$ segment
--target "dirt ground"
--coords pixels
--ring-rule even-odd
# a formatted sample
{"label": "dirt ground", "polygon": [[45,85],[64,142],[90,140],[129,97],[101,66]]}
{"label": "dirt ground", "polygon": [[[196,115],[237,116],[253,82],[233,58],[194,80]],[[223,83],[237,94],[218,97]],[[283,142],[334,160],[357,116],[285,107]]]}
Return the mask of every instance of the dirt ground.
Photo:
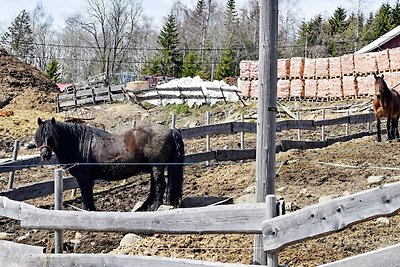
{"label": "dirt ground", "polygon": [[[396,167],[400,165],[400,159],[396,156],[400,150],[400,142],[375,144],[373,135],[343,143],[338,143],[326,148],[303,151],[295,150],[277,154],[277,175],[276,186],[278,198],[292,203],[299,208],[318,203],[320,196],[339,196],[350,193],[354,193],[370,188],[366,178],[373,175],[384,175],[384,184],[399,180],[400,170],[385,170],[378,167]],[[54,116],[61,120],[66,116],[81,117],[88,118],[87,122],[114,132],[121,132],[130,127],[134,119],[136,123],[153,122],[168,125],[172,114],[178,112],[176,126],[180,128],[204,124],[204,111],[209,110],[214,123],[239,119],[241,113],[245,115],[247,121],[253,121],[256,110],[255,103],[248,102],[247,108],[237,104],[219,105],[215,107],[204,107],[191,110],[179,110],[175,107],[155,108],[145,110],[129,103],[97,106],[63,114],[56,114],[52,112],[12,108],[16,114],[8,118],[0,118],[0,134],[3,140],[0,154],[0,158],[11,157],[12,141],[18,137],[25,144],[32,139],[36,124],[37,117],[48,119]],[[136,255],[152,255],[248,264],[252,262],[253,244],[251,235],[140,235],[142,239],[130,245],[118,246],[125,233],[97,233],[65,231],[64,238],[64,247],[66,252],[87,253],[120,253]],[[394,216],[384,220],[374,220],[356,225],[334,234],[289,246],[279,253],[279,263],[291,266],[316,266],[400,242],[400,216]],[[255,161],[245,161],[243,162],[215,163],[207,166],[203,163],[186,166],[184,173],[184,198],[199,196],[222,196],[231,198],[235,201],[240,197],[254,192],[255,176]],[[124,182],[109,182],[96,185],[95,201],[98,208],[105,211],[131,211],[135,204],[145,198],[148,190],[148,176],[140,175],[131,178]],[[45,246],[48,252],[54,250],[53,235],[51,231],[21,229],[17,221],[0,217],[0,226],[1,238],[27,244]],[[52,179],[53,167],[40,167],[16,172],[16,186],[37,181]],[[211,149],[236,148],[240,140],[239,135],[211,137]],[[187,154],[205,150],[205,139],[196,139],[185,141]],[[72,198],[70,192],[65,192],[65,209],[83,208],[79,195]],[[53,195],[27,202],[41,208],[53,209]],[[285,103],[285,105],[320,106],[350,104],[346,103]],[[298,131],[286,131],[278,134],[277,141],[283,138],[295,140]],[[245,147],[255,147],[255,134],[245,134]],[[344,133],[344,126],[342,127],[327,127],[327,136]],[[7,184],[8,174],[0,174],[0,186],[4,191]],[[350,126],[350,132],[365,130],[367,126]],[[317,134],[304,131],[303,138],[316,138]],[[22,147],[20,154],[30,154],[38,152]],[[315,112],[304,112],[303,118],[315,118]],[[336,166],[326,165],[333,162]]]}

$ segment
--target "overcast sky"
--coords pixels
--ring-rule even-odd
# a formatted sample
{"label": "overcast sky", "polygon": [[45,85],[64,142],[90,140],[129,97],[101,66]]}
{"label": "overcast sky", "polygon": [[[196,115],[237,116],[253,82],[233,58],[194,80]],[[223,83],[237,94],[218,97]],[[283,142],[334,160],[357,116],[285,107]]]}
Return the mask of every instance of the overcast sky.
{"label": "overcast sky", "polygon": [[[347,10],[355,10],[357,0],[341,0],[333,1],[321,0],[298,0],[298,15],[301,20],[303,18],[308,19],[317,14],[321,13],[326,17],[330,16],[339,5]],[[86,0],[68,0],[64,1],[56,0],[41,0],[42,3],[47,13],[51,14],[55,21],[55,29],[63,27],[65,18],[77,12],[85,10]],[[30,12],[40,0],[0,0],[0,23],[8,27],[10,23],[20,12],[23,8]],[[174,0],[142,0],[143,8],[146,15],[153,19],[156,25],[162,25],[164,18],[169,12]],[[388,3],[392,5],[396,0],[361,0],[363,4],[363,9],[365,13],[377,10],[382,3]],[[182,4],[192,8],[195,7],[197,0],[181,0]],[[236,4],[238,8],[242,7],[246,0],[236,0]],[[224,4],[226,3],[226,0],[217,0]],[[278,0],[281,1],[289,1],[287,0]]]}

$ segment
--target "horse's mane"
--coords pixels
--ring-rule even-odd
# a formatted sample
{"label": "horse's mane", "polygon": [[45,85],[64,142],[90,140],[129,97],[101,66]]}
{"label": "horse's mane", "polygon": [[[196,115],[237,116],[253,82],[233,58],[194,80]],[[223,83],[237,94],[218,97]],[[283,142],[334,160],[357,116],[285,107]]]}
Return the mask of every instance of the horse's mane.
{"label": "horse's mane", "polygon": [[42,135],[45,135],[46,131],[53,137],[56,148],[60,149],[57,156],[60,160],[60,156],[64,161],[89,162],[90,151],[93,140],[97,142],[106,142],[112,134],[104,130],[88,126],[89,125],[78,123],[56,121],[53,124],[51,121],[47,121],[43,124]]}

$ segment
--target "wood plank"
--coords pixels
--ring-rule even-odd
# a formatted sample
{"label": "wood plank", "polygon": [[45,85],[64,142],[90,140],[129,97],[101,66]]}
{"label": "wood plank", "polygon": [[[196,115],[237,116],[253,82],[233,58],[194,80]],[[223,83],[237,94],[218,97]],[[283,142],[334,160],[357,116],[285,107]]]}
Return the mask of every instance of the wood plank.
{"label": "wood plank", "polygon": [[188,128],[179,129],[183,139],[188,139],[196,137],[204,137],[207,135],[225,134],[229,134],[233,133],[233,125],[232,121],[227,123],[215,124],[211,125],[199,126]]}
{"label": "wood plank", "polygon": [[233,133],[246,132],[256,133],[257,131],[257,124],[254,122],[233,122],[232,125],[232,129]]}
{"label": "wood plank", "polygon": [[[54,193],[54,180],[40,182],[24,186],[7,191],[3,192],[0,192],[0,196],[6,197],[13,200],[20,201],[24,201],[30,199],[34,199],[40,197],[46,196]],[[71,176],[63,178],[64,184],[64,190],[74,189],[79,187],[77,182],[75,178]]]}
{"label": "wood plank", "polygon": [[[4,258],[4,256],[12,258],[16,258],[17,255],[34,254],[43,254],[45,248],[44,247],[22,244],[4,240],[0,240],[0,248],[1,254]],[[11,264],[7,264],[5,265],[1,265],[4,266],[12,266]],[[0,262],[5,262],[0,260]]]}
{"label": "wood plank", "polygon": [[216,156],[215,155],[215,151],[210,151],[206,152],[202,152],[193,154],[185,155],[184,162],[187,163],[195,163],[208,161],[215,160]]}
{"label": "wood plank", "polygon": [[4,266],[20,266],[41,267],[45,266],[48,267],[71,266],[104,266],[127,267],[135,266],[152,267],[230,267],[228,266],[237,267],[250,267],[254,265],[212,262],[196,260],[163,257],[153,256],[154,257],[146,256],[120,255],[121,254],[28,254],[18,257],[16,257],[14,253],[13,257],[6,257],[0,254],[0,262],[4,263]]}
{"label": "wood plank", "polygon": [[349,116],[346,116],[337,118],[321,120],[316,120],[314,123],[315,126],[322,126],[335,125],[339,125],[343,124],[350,123],[350,118]]}
{"label": "wood plank", "polygon": [[16,162],[8,162],[1,164],[0,165],[0,173],[8,172],[33,167],[41,166],[58,164],[58,160],[57,160],[56,156],[53,155],[50,160],[49,162],[43,162],[40,157],[41,156],[37,156],[25,159],[14,161]]}
{"label": "wood plank", "polygon": [[399,262],[400,244],[396,244],[388,247],[365,253],[351,257],[347,258],[334,262],[328,264],[320,265],[320,267],[352,267],[356,266],[369,267],[385,266],[386,267],[394,267],[399,266]]}
{"label": "wood plank", "polygon": [[309,149],[322,148],[327,146],[327,141],[301,141],[285,140],[281,140],[281,151],[283,152],[287,151],[291,149],[299,149],[304,150]]}
{"label": "wood plank", "polygon": [[296,129],[315,130],[316,128],[313,120],[283,120],[285,121],[280,121],[276,123],[276,131],[287,130],[292,129]]}
{"label": "wood plank", "polygon": [[240,160],[251,159],[255,159],[256,155],[256,150],[254,149],[228,149],[226,150],[216,150],[215,153],[215,160],[220,161]]}
{"label": "wood plank", "polygon": [[26,228],[60,230],[65,229],[74,230],[112,232],[156,233],[184,234],[217,233],[233,233],[250,234],[261,233],[261,224],[265,219],[265,212],[266,208],[265,203],[255,203],[257,204],[224,205],[208,207],[192,208],[183,208],[164,211],[152,212],[90,212],[58,210],[32,209],[22,210],[21,226]]}
{"label": "wood plank", "polygon": [[206,90],[215,91],[220,91],[222,90],[224,92],[228,92],[241,93],[241,91],[237,89],[229,88],[225,88],[221,86],[222,87],[206,87]]}
{"label": "wood plank", "polygon": [[354,224],[382,216],[389,216],[397,213],[400,209],[400,182],[386,184],[379,187],[367,190],[351,195],[333,199],[329,201],[309,206],[300,210],[281,216],[263,222],[263,242],[265,251],[275,251],[280,250],[286,246],[297,242],[326,235],[341,230]]}
{"label": "wood plank", "polygon": [[294,113],[290,111],[290,109],[286,107],[279,102],[276,103],[289,115],[292,119],[296,119],[297,117],[295,113],[294,115]]}
{"label": "wood plank", "polygon": [[22,209],[26,209],[34,207],[30,205],[22,202],[11,200],[6,197],[2,196],[0,196],[0,216],[4,216],[10,218],[18,220],[20,220],[21,217],[21,213]]}
{"label": "wood plank", "polygon": [[368,113],[366,114],[359,114],[350,116],[350,124],[353,124],[366,123],[375,121],[375,117],[373,113]]}
{"label": "wood plank", "polygon": [[[161,98],[164,99],[177,100],[181,100],[182,98],[178,95],[162,95],[159,97],[158,95],[150,95],[146,96],[136,96],[136,97],[139,101],[158,100]],[[186,95],[184,99],[190,99],[192,100],[203,99],[205,98],[201,95]],[[222,99],[222,97],[213,97],[213,99]]]}
{"label": "wood plank", "polygon": [[182,87],[178,86],[180,87],[173,87],[165,88],[167,87],[159,88],[161,87],[156,87],[157,89],[160,93],[165,92],[171,91],[173,92],[178,91],[176,92],[182,91],[191,92],[195,92],[197,91],[201,93],[202,89],[202,87]]}

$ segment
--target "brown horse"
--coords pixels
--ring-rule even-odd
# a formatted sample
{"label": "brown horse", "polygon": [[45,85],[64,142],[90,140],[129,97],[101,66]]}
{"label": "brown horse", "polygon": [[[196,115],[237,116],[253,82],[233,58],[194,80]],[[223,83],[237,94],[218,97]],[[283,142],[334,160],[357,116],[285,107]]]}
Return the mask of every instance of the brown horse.
{"label": "brown horse", "polygon": [[[36,145],[39,149],[42,160],[48,161],[51,157],[53,151],[62,167],[68,167],[70,173],[76,178],[80,188],[84,206],[89,210],[96,210],[93,197],[93,186],[95,180],[118,180],[125,179],[141,172],[150,173],[150,190],[147,199],[138,211],[150,210],[154,212],[163,202],[164,192],[168,187],[168,198],[171,205],[178,207],[182,194],[184,150],[184,144],[179,131],[158,125],[146,125],[133,128],[122,134],[112,134],[101,129],[90,127],[84,124],[59,122],[54,119],[43,121],[39,118],[35,138]],[[165,180],[164,172],[167,168],[168,184]]]}
{"label": "brown horse", "polygon": [[376,141],[381,143],[381,132],[380,117],[386,117],[387,139],[389,142],[395,138],[399,140],[398,122],[400,115],[400,96],[399,92],[389,88],[384,80],[384,74],[380,77],[374,74],[375,80],[375,97],[373,101],[373,109],[377,124],[377,134]]}

